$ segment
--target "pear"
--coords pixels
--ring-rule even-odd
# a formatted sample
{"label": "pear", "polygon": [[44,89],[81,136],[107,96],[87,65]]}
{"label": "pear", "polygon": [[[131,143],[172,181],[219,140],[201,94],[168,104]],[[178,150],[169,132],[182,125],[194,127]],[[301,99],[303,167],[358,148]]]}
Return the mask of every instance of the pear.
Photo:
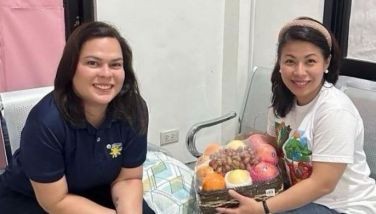
{"label": "pear", "polygon": [[237,148],[242,148],[246,146],[246,145],[243,141],[239,140],[232,140],[224,147],[229,148],[235,150],[239,149]]}
{"label": "pear", "polygon": [[243,186],[252,185],[252,179],[248,170],[235,169],[230,171],[225,174],[225,178],[226,188],[230,188],[239,187]]}

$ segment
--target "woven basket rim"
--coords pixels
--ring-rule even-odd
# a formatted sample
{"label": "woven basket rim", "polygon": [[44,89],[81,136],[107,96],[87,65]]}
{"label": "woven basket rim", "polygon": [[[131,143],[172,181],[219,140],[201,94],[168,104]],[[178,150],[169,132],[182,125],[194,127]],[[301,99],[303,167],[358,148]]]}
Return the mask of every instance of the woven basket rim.
{"label": "woven basket rim", "polygon": [[227,188],[219,190],[207,191],[201,191],[199,187],[199,182],[197,178],[195,178],[195,184],[196,192],[198,192],[200,194],[219,194],[223,193],[228,192],[228,190],[232,189],[236,190],[249,187],[254,188],[261,188],[265,186],[269,186],[272,184],[282,182],[282,178],[280,174],[274,178],[268,181],[262,182],[256,182],[251,185],[244,186],[231,188]]}
{"label": "woven basket rim", "polygon": [[[218,207],[234,207],[238,205],[238,201],[234,199],[228,194],[228,190],[232,189],[245,196],[254,198],[255,200],[260,201],[276,195],[282,192],[284,188],[282,177],[283,176],[279,175],[278,176],[268,181],[260,183],[256,183],[251,185],[239,187],[231,188],[227,188],[222,190],[206,191],[199,191],[199,183],[196,177],[195,179],[195,183],[197,203],[201,210],[212,210]],[[265,190],[274,190],[274,194],[267,194]],[[255,192],[260,192],[257,194],[251,194]]]}

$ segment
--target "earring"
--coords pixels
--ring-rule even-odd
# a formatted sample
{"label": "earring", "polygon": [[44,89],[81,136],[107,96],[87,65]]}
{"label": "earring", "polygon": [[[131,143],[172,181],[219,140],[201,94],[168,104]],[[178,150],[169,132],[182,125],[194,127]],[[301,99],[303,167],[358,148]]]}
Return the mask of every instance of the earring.
{"label": "earring", "polygon": [[324,72],[326,74],[329,72],[327,68]]}

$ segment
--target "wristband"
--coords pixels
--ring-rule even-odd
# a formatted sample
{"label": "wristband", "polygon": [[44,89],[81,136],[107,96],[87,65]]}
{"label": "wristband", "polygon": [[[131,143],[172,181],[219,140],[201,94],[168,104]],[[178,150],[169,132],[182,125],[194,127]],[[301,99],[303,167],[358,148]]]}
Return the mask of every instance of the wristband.
{"label": "wristband", "polygon": [[270,214],[270,212],[265,199],[264,201],[263,199],[262,203],[264,211],[265,214]]}

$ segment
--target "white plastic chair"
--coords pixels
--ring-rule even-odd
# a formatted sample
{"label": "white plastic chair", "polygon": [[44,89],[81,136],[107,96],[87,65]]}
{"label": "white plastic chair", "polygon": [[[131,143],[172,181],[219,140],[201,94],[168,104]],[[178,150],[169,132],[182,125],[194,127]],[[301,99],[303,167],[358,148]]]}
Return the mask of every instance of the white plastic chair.
{"label": "white plastic chair", "polygon": [[[271,79],[272,68],[262,67],[255,67],[252,71],[249,77],[241,111],[238,118],[238,134],[246,133],[253,130],[266,131],[267,121],[267,116],[268,108],[271,103],[271,84],[270,77]],[[203,154],[199,151],[198,151],[195,143],[196,135],[198,131],[204,128],[213,126],[221,123],[236,117],[238,113],[234,112],[231,112],[227,114],[217,118],[197,123],[192,126],[188,132],[186,140],[186,145],[189,151],[194,157],[198,157]]]}
{"label": "white plastic chair", "polygon": [[49,85],[48,87],[44,87],[13,91],[0,93],[0,101],[3,109],[2,110],[5,121],[6,121],[7,131],[9,135],[10,147],[11,153],[13,154],[15,150],[19,148],[20,137],[22,128],[31,109],[38,101],[48,93],[52,91],[53,87]]}
{"label": "white plastic chair", "polygon": [[12,156],[11,155],[10,151],[8,151],[7,147],[10,147],[7,133],[4,133],[3,128],[4,124],[5,126],[5,121],[2,116],[2,112],[0,110],[0,173],[1,175],[2,171],[8,163],[8,157]]}
{"label": "white plastic chair", "polygon": [[[376,179],[376,82],[347,76],[340,76],[336,87],[344,91],[354,103],[358,109],[363,120],[365,133],[364,140],[364,148],[368,163],[371,169],[371,177]],[[238,119],[239,123],[238,134],[246,133],[252,130],[266,131],[267,115],[267,110],[271,102],[271,79],[272,68],[259,67],[255,67],[249,79],[242,110]],[[193,125],[187,135],[186,142],[188,150],[193,156],[198,157],[203,154],[197,150],[195,143],[196,134],[199,130],[208,127],[222,123],[233,118],[237,115],[234,111],[221,117],[197,123]]]}
{"label": "white plastic chair", "polygon": [[353,102],[357,108],[363,120],[364,126],[364,148],[366,155],[367,161],[370,167],[371,171],[371,177],[376,179],[376,82],[358,78],[346,76],[340,76],[338,82],[336,86],[347,94]]}
{"label": "white plastic chair", "polygon": [[[191,188],[193,180],[193,170],[181,162],[171,156],[160,148],[149,143],[148,148],[147,158],[144,164],[143,178],[144,190],[144,198],[155,211],[157,214],[170,213],[177,213],[195,212],[195,198]],[[0,93],[0,108],[5,120],[6,126],[0,126],[0,152],[7,152],[7,160],[3,160],[4,165],[0,167],[0,174],[3,173],[2,169],[7,165],[13,153],[19,148],[21,132],[27,117],[30,111],[35,104],[48,93],[52,91],[53,87],[44,87]],[[8,133],[8,136],[3,136],[2,133]],[[10,139],[4,141],[2,137]],[[9,141],[9,144],[5,145],[5,143]]]}

